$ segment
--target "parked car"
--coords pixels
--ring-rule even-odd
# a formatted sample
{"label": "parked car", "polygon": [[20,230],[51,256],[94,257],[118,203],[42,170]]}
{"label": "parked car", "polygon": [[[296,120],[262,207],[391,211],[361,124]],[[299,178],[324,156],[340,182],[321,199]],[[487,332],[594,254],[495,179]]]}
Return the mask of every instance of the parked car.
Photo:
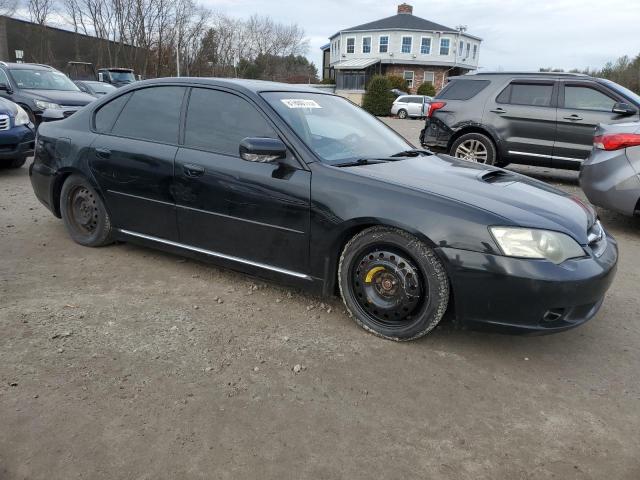
{"label": "parked car", "polygon": [[392,94],[396,97],[403,95],[408,95],[408,92],[406,92],[396,88],[394,88],[390,90]]}
{"label": "parked car", "polygon": [[428,109],[428,105],[432,98],[427,96],[415,95],[404,95],[398,97],[393,103],[391,109],[391,115],[397,115],[399,119],[404,119],[408,117],[415,118],[424,118]]}
{"label": "parked car", "polygon": [[[83,245],[97,247],[119,240],[141,244],[207,260],[232,268],[331,296],[338,290],[355,321],[370,332],[394,340],[412,340],[432,330],[450,306],[459,322],[498,326],[518,332],[554,332],[581,325],[597,312],[615,273],[617,244],[602,228],[592,207],[563,192],[531,178],[488,166],[418,150],[385,124],[343,98],[308,87],[249,80],[166,78],[134,83],[100,99],[69,118],[41,125],[30,175],[36,197],[62,220],[73,240]],[[335,125],[336,118],[352,129]]]}
{"label": "parked car", "polygon": [[627,215],[632,215],[640,213],[640,122],[600,125],[595,133],[593,143],[594,147],[590,156],[583,164],[580,173],[580,185],[591,203]]}
{"label": "parked car", "polygon": [[133,70],[128,68],[122,68],[113,67],[109,68],[100,68],[98,71],[98,80],[111,84],[118,88],[127,85],[136,81],[136,78]]}
{"label": "parked car", "polygon": [[91,95],[96,98],[107,94],[118,89],[115,86],[105,82],[95,81],[89,81],[86,80],[82,81],[74,81],[77,87],[82,91]]}
{"label": "parked car", "polygon": [[640,96],[611,81],[578,74],[546,73],[498,73],[474,74],[456,77],[435,97],[428,110],[426,124],[420,138],[423,146],[473,161],[501,166],[511,163],[518,163],[559,168],[578,169],[591,150],[593,133],[599,123],[619,123],[639,120]]}
{"label": "parked car", "polygon": [[67,76],[50,66],[37,64],[0,62],[0,96],[8,99],[21,106],[26,112],[34,125],[39,125],[42,113],[46,109],[54,109],[62,111],[65,117],[72,114],[81,107],[90,103],[94,100],[92,96],[82,92],[78,88]]}
{"label": "parked car", "polygon": [[25,110],[18,105],[6,99],[0,98],[0,167],[9,168],[19,168],[23,166],[27,157],[33,154],[34,144],[34,126],[31,122]]}

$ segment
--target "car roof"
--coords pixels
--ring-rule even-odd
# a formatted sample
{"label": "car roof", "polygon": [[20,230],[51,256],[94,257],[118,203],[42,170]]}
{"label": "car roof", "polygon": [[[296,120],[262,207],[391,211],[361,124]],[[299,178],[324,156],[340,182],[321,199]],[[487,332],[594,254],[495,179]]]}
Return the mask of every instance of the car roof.
{"label": "car roof", "polygon": [[491,78],[496,77],[507,77],[511,78],[516,77],[556,79],[557,78],[579,78],[590,79],[594,77],[580,73],[558,72],[535,72],[513,71],[511,72],[473,72],[462,76],[450,77],[452,79],[480,78],[487,77]]}
{"label": "car roof", "polygon": [[41,70],[55,70],[54,68],[48,65],[31,63],[24,63],[4,62],[0,62],[0,65],[10,69],[18,69]]}
{"label": "car roof", "polygon": [[168,83],[184,83],[198,85],[218,86],[225,87],[252,93],[256,93],[270,91],[297,92],[308,93],[331,94],[315,88],[303,85],[289,84],[277,82],[258,80],[227,78],[203,77],[165,77],[162,78],[146,80],[131,84],[127,87],[133,88],[144,85],[154,85]]}

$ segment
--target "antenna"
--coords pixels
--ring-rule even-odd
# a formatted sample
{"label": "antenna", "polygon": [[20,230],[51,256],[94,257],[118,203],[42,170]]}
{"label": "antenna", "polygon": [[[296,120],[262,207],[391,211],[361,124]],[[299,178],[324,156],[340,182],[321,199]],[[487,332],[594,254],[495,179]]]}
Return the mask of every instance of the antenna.
{"label": "antenna", "polygon": [[457,30],[461,33],[465,33],[467,31],[468,27],[467,25],[458,25],[457,27],[456,25],[456,30]]}

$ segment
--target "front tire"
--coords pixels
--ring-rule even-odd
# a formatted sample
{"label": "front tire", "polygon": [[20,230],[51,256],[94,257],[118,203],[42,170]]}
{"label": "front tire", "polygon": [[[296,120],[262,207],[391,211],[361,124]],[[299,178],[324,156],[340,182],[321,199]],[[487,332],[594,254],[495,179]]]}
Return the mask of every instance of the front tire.
{"label": "front tire", "polygon": [[105,208],[101,198],[90,183],[83,177],[79,175],[72,175],[66,179],[61,191],[60,200],[60,209],[62,218],[69,234],[75,242],[85,246],[96,247],[107,245],[113,242],[112,235],[112,227],[109,215]]}
{"label": "front tire", "polygon": [[378,336],[395,341],[408,341],[424,336],[438,324],[447,309],[449,294],[449,283],[444,267],[432,249],[412,235],[402,230],[383,226],[366,229],[353,237],[346,245],[340,258],[338,274],[339,287],[345,305],[350,315],[361,327]]}
{"label": "front tire", "polygon": [[455,140],[450,149],[450,155],[459,158],[479,163],[490,165],[495,165],[497,162],[497,152],[492,140],[484,134],[476,133],[469,133],[461,136]]}

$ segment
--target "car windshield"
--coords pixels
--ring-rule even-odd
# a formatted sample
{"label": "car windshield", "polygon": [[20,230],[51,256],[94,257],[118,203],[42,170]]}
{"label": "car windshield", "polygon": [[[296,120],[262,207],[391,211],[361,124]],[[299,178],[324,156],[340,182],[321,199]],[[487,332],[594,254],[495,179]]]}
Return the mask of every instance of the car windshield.
{"label": "car windshield", "polygon": [[112,81],[119,82],[127,82],[131,83],[135,81],[135,78],[133,73],[128,71],[109,71],[109,74],[112,80]]}
{"label": "car windshield", "polygon": [[50,70],[20,69],[12,69],[10,73],[18,87],[22,89],[47,90],[74,91],[79,91],[78,87],[65,75],[61,72]]}
{"label": "car windshield", "polygon": [[87,85],[97,93],[102,94],[106,94],[117,89],[116,87],[110,84],[103,82],[97,82],[99,81],[93,82],[94,81],[90,82],[86,82]]}
{"label": "car windshield", "polygon": [[604,83],[625,97],[629,100],[633,101],[637,105],[635,106],[640,106],[640,96],[634,92],[612,81],[604,79],[600,79],[601,82]]}
{"label": "car windshield", "polygon": [[380,121],[370,114],[341,97],[331,95],[299,92],[265,92],[262,96],[317,156],[327,164],[338,164],[363,159],[386,158],[403,151],[411,150],[413,146]]}

